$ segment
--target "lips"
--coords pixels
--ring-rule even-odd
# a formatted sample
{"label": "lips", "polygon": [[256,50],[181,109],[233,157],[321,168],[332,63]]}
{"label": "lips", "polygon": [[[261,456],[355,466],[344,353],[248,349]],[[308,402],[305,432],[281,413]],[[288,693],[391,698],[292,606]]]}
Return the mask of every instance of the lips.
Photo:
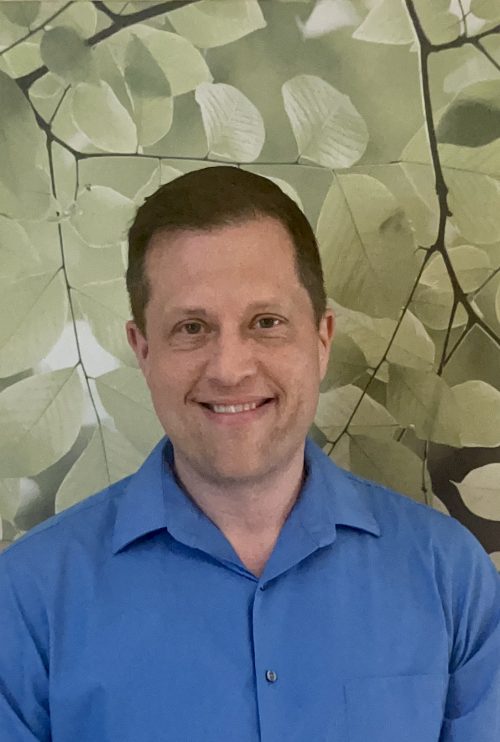
{"label": "lips", "polygon": [[275,398],[272,397],[270,398],[267,397],[265,398],[259,398],[249,399],[238,401],[216,401],[212,400],[209,402],[199,402],[204,406],[208,407],[209,406],[217,405],[228,406],[239,406],[241,405],[257,403],[258,408],[263,404]]}
{"label": "lips", "polygon": [[276,398],[269,398],[262,400],[261,404],[251,410],[231,413],[217,412],[211,409],[208,403],[199,403],[204,415],[213,423],[223,428],[227,426],[231,427],[235,426],[239,427],[244,426],[267,416],[272,409],[276,401]]}

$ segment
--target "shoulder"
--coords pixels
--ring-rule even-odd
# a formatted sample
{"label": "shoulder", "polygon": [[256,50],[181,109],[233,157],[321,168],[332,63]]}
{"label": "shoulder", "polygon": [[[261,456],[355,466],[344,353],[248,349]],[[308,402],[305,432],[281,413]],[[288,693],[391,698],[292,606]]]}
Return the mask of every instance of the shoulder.
{"label": "shoulder", "polygon": [[118,502],[124,493],[131,478],[129,476],[36,525],[5,549],[0,555],[0,561],[4,560],[17,568],[26,567],[44,571],[42,565],[53,566],[72,548],[84,547],[86,551],[98,551],[109,547],[113,529],[115,515]]}
{"label": "shoulder", "polygon": [[448,565],[448,570],[453,563],[464,566],[464,560],[470,564],[479,562],[486,571],[496,571],[492,561],[475,535],[455,518],[437,510],[429,504],[417,501],[386,486],[374,482],[340,468],[325,456],[325,467],[332,472],[332,483],[344,481],[349,488],[353,488],[364,507],[370,511],[379,526],[382,540],[388,544],[388,548],[400,549],[408,555],[412,553],[430,556],[444,566],[445,561]]}

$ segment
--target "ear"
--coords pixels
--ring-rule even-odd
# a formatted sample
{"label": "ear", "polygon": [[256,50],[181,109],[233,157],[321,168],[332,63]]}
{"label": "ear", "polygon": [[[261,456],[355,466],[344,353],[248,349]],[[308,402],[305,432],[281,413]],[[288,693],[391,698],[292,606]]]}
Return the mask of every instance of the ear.
{"label": "ear", "polygon": [[147,378],[149,367],[149,350],[148,341],[134,321],[130,320],[126,324],[127,339],[137,359],[139,365],[145,377]]}
{"label": "ear", "polygon": [[335,329],[335,316],[332,310],[328,308],[320,322],[318,344],[319,342],[319,355],[320,377],[321,381],[323,381],[327,370],[331,346]]}

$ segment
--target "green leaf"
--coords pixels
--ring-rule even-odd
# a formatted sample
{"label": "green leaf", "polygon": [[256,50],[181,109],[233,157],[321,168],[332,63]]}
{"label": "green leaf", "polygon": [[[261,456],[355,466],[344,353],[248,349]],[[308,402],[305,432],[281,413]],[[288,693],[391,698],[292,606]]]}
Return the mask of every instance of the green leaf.
{"label": "green leaf", "polygon": [[[0,18],[2,15],[0,26],[0,46],[2,49],[18,41],[24,34],[23,30],[17,25],[10,22],[2,12],[2,8],[6,3],[0,3]],[[2,66],[6,63],[4,57],[0,63],[5,71],[8,65]]]}
{"label": "green leaf", "polygon": [[[98,14],[94,2],[73,2],[60,15],[50,21],[50,27],[69,26],[75,30],[83,38],[88,38],[96,32]],[[44,2],[42,6],[45,13],[48,7],[52,5],[52,2]],[[46,14],[52,16],[52,11]],[[61,6],[64,3],[60,2]]]}
{"label": "green leaf", "polygon": [[[474,291],[481,286],[491,272],[491,264],[489,255],[485,250],[469,245],[461,245],[456,247],[448,248],[448,254],[462,289],[467,293]],[[447,268],[441,255],[436,253],[430,259],[421,276],[421,282],[436,289],[449,289],[451,284]]]}
{"label": "green leaf", "polygon": [[131,200],[135,202],[138,192],[147,185],[158,170],[159,162],[152,158],[143,158],[135,156],[123,156],[119,157],[113,156],[99,156],[101,157],[83,159],[79,164],[80,183],[92,184],[92,186],[105,186],[114,190]]}
{"label": "green leaf", "polygon": [[134,196],[134,203],[137,207],[142,205],[145,199],[154,193],[160,186],[160,176],[161,170],[159,165],[151,175],[148,181],[138,190]]}
{"label": "green leaf", "polygon": [[123,367],[103,375],[96,379],[96,384],[102,404],[112,417],[117,428],[132,444],[141,453],[147,455],[164,434],[163,430],[153,410],[150,395],[142,374],[138,369]]}
{"label": "green leaf", "polygon": [[0,107],[0,160],[2,164],[0,172],[0,197],[2,204],[2,213],[17,218],[41,218],[46,215],[50,204],[50,185],[47,175],[33,165],[41,161],[48,170],[48,162],[44,152],[44,138],[37,124],[32,109],[17,84],[0,70],[0,99],[2,103]]}
{"label": "green leaf", "polygon": [[[357,387],[350,385],[330,390],[320,395],[314,424],[333,442],[344,430],[352,413],[359,401],[362,391]],[[395,420],[384,407],[365,393],[349,426],[349,433],[353,435],[368,435],[378,437],[391,438],[398,426]]]}
{"label": "green leaf", "polygon": [[[425,285],[418,285],[413,296],[411,304],[411,309],[424,324],[431,329],[440,330],[444,330],[448,327],[454,300],[454,292],[450,289]],[[452,326],[454,328],[462,326],[466,324],[468,316],[463,306],[459,305],[456,310]]]}
{"label": "green leaf", "polygon": [[346,433],[337,441],[332,451],[331,448],[331,443],[329,442],[322,446],[323,451],[327,454],[330,459],[339,466],[348,471],[351,470],[350,445],[350,436]]}
{"label": "green leaf", "polygon": [[344,306],[380,317],[397,317],[407,299],[418,268],[415,253],[414,237],[403,212],[393,195],[377,179],[364,175],[347,175],[335,177],[323,204],[317,226],[317,234],[323,266],[327,293]]}
{"label": "green leaf", "polygon": [[439,149],[443,166],[447,169],[454,171],[462,171],[466,173],[472,172],[485,175],[489,175],[495,178],[500,177],[500,138],[480,147],[463,147],[450,144],[444,144],[440,145]]}
{"label": "green leaf", "polygon": [[489,555],[494,565],[499,573],[500,573],[500,551],[495,551],[497,552],[490,552]]}
{"label": "green leaf", "polygon": [[310,15],[304,24],[299,17],[296,18],[297,24],[300,29],[304,39],[317,38],[323,36],[339,29],[358,25],[361,21],[361,17],[351,0],[333,0],[333,2],[320,2],[315,5]]}
{"label": "green leaf", "polygon": [[493,463],[470,471],[463,480],[459,483],[453,481],[460,493],[467,507],[475,514],[485,519],[500,520],[500,463]]}
{"label": "green leaf", "polygon": [[82,312],[88,321],[98,343],[106,350],[127,365],[136,366],[135,357],[126,340],[125,323],[131,318],[124,278],[86,285],[74,292],[75,297]]}
{"label": "green leaf", "polygon": [[[31,219],[37,221],[50,218],[51,214],[55,216],[54,204],[51,194],[50,180],[48,173],[37,167],[32,167],[30,173],[23,172],[21,165],[15,173],[5,174],[5,181],[11,177],[11,183],[2,182],[2,175],[0,171],[0,200],[3,215],[15,219]],[[0,153],[3,148],[0,141]]]}
{"label": "green leaf", "polygon": [[326,375],[321,384],[321,391],[324,392],[330,389],[344,386],[352,383],[361,377],[366,371],[368,365],[363,353],[350,336],[336,330],[330,353]]}
{"label": "green leaf", "polygon": [[54,173],[54,179],[56,187],[56,194],[58,202],[65,211],[69,211],[74,202],[77,186],[77,169],[75,157],[67,149],[55,142],[51,144],[52,150],[52,165]]}
{"label": "green leaf", "polygon": [[108,187],[96,185],[83,189],[78,196],[71,219],[72,224],[81,236],[89,245],[94,246],[112,245],[126,239],[126,231],[130,225],[135,212],[135,203],[116,191]]}
{"label": "green leaf", "polygon": [[[439,208],[435,192],[431,190],[432,198],[430,203],[422,197],[416,188],[413,181],[418,177],[419,172],[411,179],[406,171],[410,167],[417,167],[427,180],[428,174],[424,168],[397,163],[386,164],[363,167],[363,173],[374,177],[387,187],[390,192],[395,195],[406,216],[414,234],[415,241],[419,246],[428,247],[434,244],[439,224]],[[429,183],[425,182],[427,187],[433,188],[433,182]]]}
{"label": "green leaf", "polygon": [[[484,80],[492,79],[493,80],[497,79],[498,73],[486,56],[478,54],[476,49],[471,45],[460,48],[459,57],[462,63],[455,59],[446,60],[442,57],[441,62],[448,62],[447,71],[450,70],[446,75],[443,82],[444,91],[449,94],[455,94],[461,90],[467,85]],[[448,63],[453,60],[452,66]]]}
{"label": "green leaf", "polygon": [[99,86],[83,83],[79,83],[70,93],[71,114],[75,124],[88,138],[97,147],[108,152],[134,152],[137,147],[137,134],[136,127],[131,117],[109,85],[101,80]]}
{"label": "green leaf", "polygon": [[[334,309],[337,320],[337,330],[351,337],[365,355],[368,364],[372,367],[377,366],[385,352],[397,327],[397,321],[389,319],[374,319],[362,313],[347,309],[330,300],[330,305]],[[435,346],[422,324],[411,312],[407,311],[404,316],[389,350],[387,357],[389,362],[417,369],[426,369],[434,364]]]}
{"label": "green leaf", "polygon": [[69,83],[75,83],[92,79],[97,80],[90,48],[85,44],[83,39],[77,31],[70,27],[60,26],[45,31],[40,44],[40,52],[43,61],[50,71],[59,76]]}
{"label": "green leaf", "polygon": [[498,371],[500,367],[500,348],[482,329],[476,325],[469,330],[445,367],[443,375],[449,385],[454,385],[468,381],[472,379],[481,380],[500,390],[500,377]]}
{"label": "green leaf", "polygon": [[[495,178],[500,177],[500,138],[480,147],[461,147],[450,144],[442,144],[439,148],[439,152],[445,180],[449,189],[448,204],[452,213],[451,221],[468,243],[489,244],[500,241],[500,223],[498,219],[498,205],[500,197],[500,183]],[[401,156],[408,177],[413,180],[414,173],[420,171],[420,179],[414,182],[415,188],[428,203],[429,191],[434,188],[434,172],[430,162],[430,155],[424,128],[421,128],[405,148]],[[408,163],[421,163],[419,167],[407,168]]]}
{"label": "green leaf", "polygon": [[421,439],[452,446],[460,447],[460,418],[452,391],[443,379],[431,370],[416,370],[395,365],[391,365],[387,390],[387,409],[401,425],[414,427],[416,435]]}
{"label": "green leaf", "polygon": [[458,3],[450,3],[450,0],[413,0],[415,8],[424,32],[431,43],[436,44],[446,43],[455,40],[463,31],[463,15]]}
{"label": "green leaf", "polygon": [[6,2],[4,1],[1,5],[1,11],[5,17],[6,16],[9,21],[20,26],[28,28],[35,20],[39,13],[41,3],[29,0],[25,0],[15,1],[9,0]]}
{"label": "green leaf", "polygon": [[24,228],[14,220],[6,218],[0,215],[0,279],[6,277],[12,282],[23,276],[44,273],[44,268],[40,259],[40,255],[31,242]]}
{"label": "green leaf", "polygon": [[213,81],[213,77],[201,53],[185,38],[177,34],[152,28],[142,24],[133,27],[133,31],[129,29],[125,29],[114,36],[107,43],[113,51],[120,66],[125,70],[127,49],[133,35],[140,39],[162,71],[169,83],[172,96],[177,96],[194,90],[200,83]]}
{"label": "green leaf", "polygon": [[102,438],[98,428],[94,433],[88,445],[68,473],[61,484],[55,498],[55,513],[60,512],[136,471],[144,461],[144,456],[135,450],[121,434],[110,430],[105,426],[101,426]]}
{"label": "green leaf", "polygon": [[8,280],[0,282],[0,377],[10,376],[33,366],[41,360],[55,343],[62,332],[67,318],[68,304],[66,286],[62,270],[54,274],[49,273],[31,276],[12,282]]}
{"label": "green leaf", "polygon": [[14,523],[15,516],[21,500],[21,483],[19,478],[5,479],[0,480],[0,518],[9,522],[10,523]]}
{"label": "green leaf", "polygon": [[[133,115],[133,105],[130,93],[123,74],[124,64],[120,66],[114,56],[114,48],[111,43],[114,37],[104,43],[100,44],[92,49],[100,80],[108,84],[119,101],[132,118]],[[126,47],[123,50],[123,56],[125,55]]]}
{"label": "green leaf", "polygon": [[11,49],[3,53],[1,59],[1,66],[9,75],[12,79],[26,75],[30,73],[42,65],[42,60],[40,54],[40,39],[43,32],[39,31],[36,34],[17,44]]}
{"label": "green leaf", "polygon": [[399,0],[382,0],[371,9],[363,22],[353,34],[353,38],[364,41],[386,44],[406,45],[412,43],[415,39],[413,27],[403,2]]}
{"label": "green leaf", "polygon": [[68,368],[30,377],[7,387],[0,395],[0,476],[9,478],[36,475],[57,461],[71,448],[77,437],[82,423],[83,395],[77,369]]}
{"label": "green leaf", "polygon": [[461,445],[467,447],[493,447],[500,446],[500,392],[490,385],[478,380],[471,380],[451,388],[458,408],[461,420]]}
{"label": "green leaf", "polygon": [[351,438],[350,450],[351,464],[351,471],[357,475],[376,482],[407,496],[421,503],[425,503],[425,496],[422,490],[422,480],[423,462],[418,456],[399,442],[392,440],[382,440],[369,437],[356,435]]}
{"label": "green leaf", "polygon": [[170,182],[184,173],[173,166],[167,164],[163,159],[160,163],[160,185]]}
{"label": "green leaf", "polygon": [[497,0],[471,0],[470,8],[470,12],[476,16],[488,20],[500,20],[500,7]]}
{"label": "green leaf", "polygon": [[257,0],[232,0],[229,4],[224,0],[201,0],[201,1],[169,12],[167,17],[179,35],[188,39],[197,46],[203,48],[212,48],[230,43],[266,26],[265,20]]}
{"label": "green leaf", "polygon": [[308,219],[313,228],[317,221],[324,198],[331,183],[331,173],[328,169],[295,164],[288,165],[272,164],[262,164],[258,162],[254,164],[246,164],[242,166],[243,169],[263,176],[273,181],[289,196],[297,203]]}
{"label": "green leaf", "polygon": [[151,146],[163,138],[168,132],[172,126],[174,106],[172,98],[167,97],[163,98],[135,98],[133,102],[134,106],[134,120],[137,127],[138,143],[143,147]]}
{"label": "green leaf", "polygon": [[480,244],[489,244],[500,241],[500,221],[498,217],[498,206],[500,202],[500,182],[478,173],[454,171],[448,167],[445,172],[446,181],[449,188],[448,204],[452,215],[452,221],[466,240]]}
{"label": "green leaf", "polygon": [[127,46],[125,54],[125,62],[124,77],[131,93],[138,98],[157,98],[171,95],[170,85],[163,71],[145,44],[137,35],[133,34]]}
{"label": "green leaf", "polygon": [[264,124],[260,113],[253,103],[235,87],[221,83],[217,84],[203,83],[195,90],[195,99],[200,107],[209,150],[209,155],[213,158],[242,162],[250,162],[256,160],[260,153],[264,144],[265,136]]}
{"label": "green leaf", "polygon": [[97,277],[100,281],[107,281],[113,279],[123,279],[125,268],[121,245],[99,250],[89,247],[72,226],[69,222],[64,222],[61,226],[63,242],[65,249],[65,260],[68,279],[72,288],[79,288],[95,282]]}
{"label": "green leaf", "polygon": [[475,100],[457,100],[446,111],[437,128],[437,137],[439,142],[447,143],[462,146],[475,147],[482,146],[492,141],[500,136],[500,108],[487,101]]}
{"label": "green leaf", "polygon": [[58,489],[55,500],[55,512],[58,513],[72,506],[109,485],[109,479],[107,473],[101,438],[98,430],[96,430],[87,446],[68,472]]}
{"label": "green leaf", "polygon": [[329,168],[348,168],[357,162],[365,152],[369,137],[368,130],[363,119],[347,95],[341,93],[322,78],[312,75],[298,75],[283,84],[282,89],[285,110],[288,116],[297,144],[299,157],[319,164]]}
{"label": "green leaf", "polygon": [[435,495],[433,495],[432,500],[432,507],[439,512],[440,512],[445,515],[450,515],[450,513],[448,509],[444,503]]}

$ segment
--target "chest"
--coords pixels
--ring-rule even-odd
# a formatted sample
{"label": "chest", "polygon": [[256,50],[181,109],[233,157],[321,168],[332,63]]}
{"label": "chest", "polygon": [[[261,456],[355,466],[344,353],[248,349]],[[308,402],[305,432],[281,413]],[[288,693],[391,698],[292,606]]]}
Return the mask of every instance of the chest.
{"label": "chest", "polygon": [[353,581],[348,560],[338,565],[333,548],[318,553],[260,589],[254,579],[209,558],[195,562],[187,550],[178,553],[146,551],[142,564],[136,560],[120,572],[105,564],[75,596],[80,608],[68,621],[63,611],[51,617],[54,628],[51,667],[53,742],[63,742],[79,729],[79,742],[97,739],[108,742],[155,742],[159,739],[217,742],[232,738],[242,742],[396,742],[438,742],[447,678],[448,641],[436,593],[423,577],[407,584],[394,569],[374,582],[367,554],[366,572],[361,569]]}

